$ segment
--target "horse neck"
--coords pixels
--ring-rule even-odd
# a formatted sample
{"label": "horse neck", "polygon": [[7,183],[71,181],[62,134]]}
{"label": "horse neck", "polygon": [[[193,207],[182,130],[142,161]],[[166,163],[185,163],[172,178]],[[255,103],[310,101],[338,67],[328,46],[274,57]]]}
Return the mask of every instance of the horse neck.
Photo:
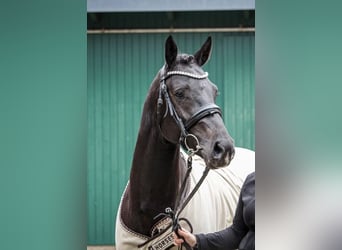
{"label": "horse neck", "polygon": [[140,134],[138,137],[134,155],[130,179],[130,186],[134,200],[139,201],[139,208],[145,210],[153,209],[154,211],[158,207],[166,208],[165,205],[172,206],[175,200],[178,186],[179,184],[179,145],[175,145],[170,143],[166,143],[160,140],[158,136],[152,132],[147,135]]}
{"label": "horse neck", "polygon": [[184,166],[180,164],[180,145],[167,142],[163,139],[159,125],[156,118],[156,113],[155,106],[157,102],[156,94],[151,93],[151,89],[149,96],[145,102],[139,131],[132,164],[129,188],[129,209],[132,215],[131,220],[135,217],[141,222],[135,221],[135,226],[141,223],[140,230],[138,225],[136,229],[139,231],[146,230],[156,222],[152,218],[164,211],[166,207],[174,207],[179,186],[180,172]]}

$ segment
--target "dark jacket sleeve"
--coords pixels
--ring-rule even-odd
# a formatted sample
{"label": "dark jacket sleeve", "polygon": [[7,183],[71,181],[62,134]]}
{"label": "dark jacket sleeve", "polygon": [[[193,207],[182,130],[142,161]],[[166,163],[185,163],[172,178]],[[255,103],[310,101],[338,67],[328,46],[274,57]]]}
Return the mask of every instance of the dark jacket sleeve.
{"label": "dark jacket sleeve", "polygon": [[204,234],[196,234],[198,249],[203,250],[221,250],[237,249],[240,243],[243,238],[247,233],[249,229],[247,225],[245,224],[243,216],[243,194],[249,183],[250,176],[248,176],[245,181],[242,187],[232,225],[224,230],[212,233]]}

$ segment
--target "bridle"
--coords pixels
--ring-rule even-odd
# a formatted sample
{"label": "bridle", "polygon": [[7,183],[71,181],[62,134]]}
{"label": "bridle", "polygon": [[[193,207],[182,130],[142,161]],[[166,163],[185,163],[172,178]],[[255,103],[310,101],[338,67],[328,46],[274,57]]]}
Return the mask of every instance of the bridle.
{"label": "bridle", "polygon": [[[206,72],[202,75],[198,75],[187,72],[181,71],[171,71],[165,72],[165,67],[163,67],[161,71],[161,75],[159,91],[159,95],[157,105],[157,115],[161,123],[160,109],[163,103],[163,96],[166,102],[166,110],[163,117],[164,119],[169,111],[171,117],[172,117],[181,131],[180,142],[183,142],[186,147],[187,151],[195,151],[197,152],[200,148],[198,141],[195,135],[189,133],[189,131],[197,122],[206,117],[213,114],[217,113],[222,117],[221,109],[215,104],[210,104],[201,108],[191,116],[188,120],[184,121],[180,118],[170,98],[167,87],[166,82],[167,79],[174,75],[178,75],[200,80],[208,77],[208,73]],[[188,138],[192,138],[197,142],[196,148],[190,148],[187,142]]]}
{"label": "bridle", "polygon": [[[181,132],[180,138],[180,142],[184,144],[188,152],[187,167],[187,171],[181,185],[180,190],[176,199],[174,210],[169,207],[165,209],[165,213],[158,214],[154,219],[158,218],[162,216],[171,218],[172,222],[172,231],[178,235],[177,230],[180,227],[179,222],[182,220],[188,224],[192,233],[192,227],[190,222],[185,218],[179,218],[180,214],[195,194],[206,177],[210,169],[206,167],[200,179],[181,205],[180,201],[184,191],[186,183],[192,169],[192,156],[201,149],[197,137],[188,131],[198,122],[202,119],[210,115],[217,113],[222,117],[221,109],[215,104],[210,104],[201,108],[197,111],[188,119],[184,121],[180,118],[170,98],[166,84],[166,80],[173,75],[178,75],[200,80],[208,77],[208,73],[206,72],[202,75],[198,75],[183,71],[171,71],[165,72],[165,65],[161,71],[161,75],[158,100],[157,105],[157,115],[159,122],[159,128],[162,118],[160,112],[164,97],[166,104],[166,110],[163,118],[165,118],[169,112],[170,115],[175,121]],[[195,147],[191,148],[186,141],[190,138],[193,138],[196,143]],[[191,249],[184,241],[184,245],[186,249]],[[139,246],[147,244],[145,243]]]}
{"label": "bridle", "polygon": [[[178,194],[176,200],[174,209],[168,207],[165,209],[165,213],[161,213],[154,217],[154,219],[162,217],[169,217],[172,221],[172,231],[178,234],[176,229],[180,228],[179,222],[182,220],[188,224],[192,233],[192,227],[190,222],[185,218],[179,218],[180,214],[192,198],[197,191],[207,175],[210,169],[208,166],[203,172],[202,176],[193,189],[181,204],[181,198],[185,189],[186,183],[192,169],[192,157],[201,149],[197,137],[188,131],[198,122],[205,117],[218,113],[221,117],[222,116],[220,107],[215,104],[210,104],[203,107],[198,110],[188,119],[184,121],[180,118],[170,98],[166,84],[166,80],[172,76],[178,75],[200,80],[208,77],[208,73],[206,72],[202,75],[198,75],[183,71],[166,71],[164,66],[161,71],[159,94],[157,104],[157,118],[160,130],[161,130],[161,121],[169,114],[175,121],[181,132],[180,141],[186,148],[188,156],[187,163],[187,171],[183,180]],[[153,236],[142,244],[138,245],[138,249],[157,237],[168,228],[165,229],[158,234]],[[166,110],[164,116],[161,116],[161,108],[163,104],[163,98],[166,103]],[[187,140],[191,138],[196,142],[195,147],[190,147]],[[186,249],[192,249],[185,243],[183,243]]]}

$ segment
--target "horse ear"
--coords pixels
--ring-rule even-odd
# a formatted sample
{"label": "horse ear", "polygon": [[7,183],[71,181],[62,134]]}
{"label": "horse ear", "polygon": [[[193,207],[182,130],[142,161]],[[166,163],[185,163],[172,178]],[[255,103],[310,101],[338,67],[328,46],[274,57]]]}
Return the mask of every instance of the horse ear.
{"label": "horse ear", "polygon": [[170,68],[174,63],[176,59],[178,51],[177,46],[171,35],[167,38],[165,45],[165,59],[168,67]]}
{"label": "horse ear", "polygon": [[202,46],[200,50],[196,52],[194,56],[199,66],[201,66],[205,64],[209,58],[211,53],[211,50],[212,40],[210,35]]}

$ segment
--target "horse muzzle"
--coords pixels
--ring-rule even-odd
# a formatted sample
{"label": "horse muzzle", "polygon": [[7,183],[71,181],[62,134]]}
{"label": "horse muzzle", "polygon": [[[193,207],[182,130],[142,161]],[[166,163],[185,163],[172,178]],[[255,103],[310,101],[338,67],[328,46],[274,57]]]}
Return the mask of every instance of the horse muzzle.
{"label": "horse muzzle", "polygon": [[227,166],[229,165],[235,154],[234,143],[232,139],[230,140],[217,140],[217,141],[213,143],[213,146],[211,151],[211,155],[208,157],[207,166],[212,169],[215,169]]}

